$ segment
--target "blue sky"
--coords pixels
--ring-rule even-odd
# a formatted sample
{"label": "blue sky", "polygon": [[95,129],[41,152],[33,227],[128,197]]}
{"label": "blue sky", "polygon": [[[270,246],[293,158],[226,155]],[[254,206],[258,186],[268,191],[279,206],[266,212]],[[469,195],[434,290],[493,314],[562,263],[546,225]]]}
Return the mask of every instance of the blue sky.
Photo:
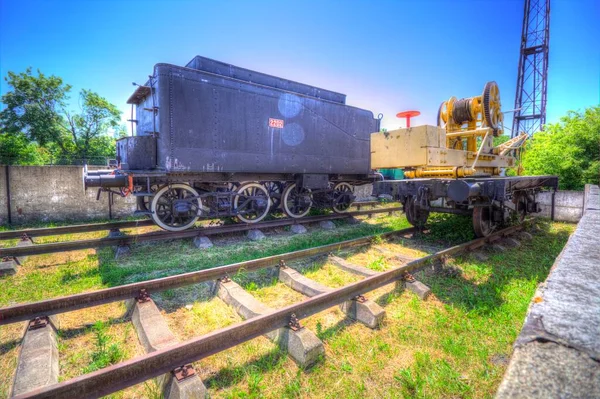
{"label": "blue sky", "polygon": [[[399,110],[416,109],[423,113],[412,124],[434,123],[439,104],[451,96],[464,97],[480,94],[486,81],[495,80],[500,86],[504,110],[513,109],[523,8],[523,0],[491,1],[460,0],[382,1],[282,1],[103,0],[53,1],[0,0],[0,73],[4,77],[8,71],[22,71],[29,66],[61,77],[74,87],[73,107],[77,107],[76,94],[81,88],[94,90],[125,111],[130,109],[124,103],[133,90],[132,81],[143,82],[156,62],[164,62],[182,65],[198,55],[348,94],[346,103],[384,114],[383,127],[395,128],[404,123],[394,117]],[[600,0],[552,0],[547,120],[553,123],[568,111],[598,104],[600,99]],[[2,79],[0,94],[8,89]]]}

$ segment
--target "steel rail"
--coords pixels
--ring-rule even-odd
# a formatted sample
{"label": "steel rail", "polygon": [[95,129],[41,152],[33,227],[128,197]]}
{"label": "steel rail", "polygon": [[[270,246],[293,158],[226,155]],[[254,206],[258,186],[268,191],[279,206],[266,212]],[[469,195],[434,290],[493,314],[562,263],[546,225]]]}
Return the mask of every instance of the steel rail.
{"label": "steel rail", "polygon": [[[124,221],[120,221],[101,223],[74,225],[54,227],[13,230],[4,231],[0,232],[0,240],[4,240],[18,238],[25,236],[30,237],[36,237],[69,234],[118,229],[133,228],[151,226],[155,225],[154,221],[150,219],[142,219],[144,220]],[[351,204],[352,207],[371,206],[383,203],[376,201],[365,201],[363,202],[355,202]]]}
{"label": "steel rail", "polygon": [[273,311],[164,349],[159,350],[100,370],[59,383],[37,389],[25,394],[15,396],[14,399],[34,398],[39,399],[86,398],[96,398],[107,395],[169,372],[177,367],[197,361],[279,328],[287,326],[293,314],[299,319],[303,319],[350,299],[400,279],[407,273],[420,269],[435,261],[470,248],[481,246],[500,236],[510,234],[522,229],[522,225],[510,227],[494,233],[490,236],[478,239],[440,251],[428,256],[412,261],[405,265],[380,273],[343,287]]}
{"label": "steel rail", "polygon": [[[227,276],[231,276],[239,272],[248,272],[279,264],[280,261],[288,261],[325,254],[341,249],[345,249],[369,244],[375,236],[368,236],[359,238],[262,258],[240,262],[228,265],[151,280],[98,290],[93,292],[84,293],[61,297],[30,303],[17,304],[0,309],[0,326],[21,321],[29,320],[42,316],[47,316],[137,297],[143,289],[148,294],[213,280]],[[416,228],[408,228],[384,233],[378,237],[415,233]]]}
{"label": "steel rail", "polygon": [[327,220],[345,219],[349,217],[390,212],[401,211],[403,207],[384,208],[327,215],[306,217],[301,219],[286,218],[251,224],[237,224],[185,230],[178,232],[161,231],[142,234],[112,237],[51,243],[17,247],[0,248],[0,257],[18,257],[44,254],[110,246],[122,246],[145,242],[187,238],[191,238],[203,235],[211,235],[246,231],[259,228],[270,228],[287,226],[299,223],[310,223]]}

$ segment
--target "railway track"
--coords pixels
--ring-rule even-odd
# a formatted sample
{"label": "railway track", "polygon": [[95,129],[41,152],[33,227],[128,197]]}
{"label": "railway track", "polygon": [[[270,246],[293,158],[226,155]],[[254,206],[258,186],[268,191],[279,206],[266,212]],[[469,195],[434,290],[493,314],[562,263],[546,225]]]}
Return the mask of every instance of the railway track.
{"label": "railway track", "polygon": [[[160,231],[142,234],[111,236],[100,238],[31,245],[0,248],[0,258],[16,258],[36,255],[110,246],[127,246],[138,243],[179,239],[247,231],[255,229],[265,229],[331,220],[338,220],[356,216],[361,216],[382,213],[388,213],[402,211],[403,207],[390,207],[350,212],[342,214],[332,214],[317,216],[305,217],[301,219],[284,218],[251,224],[237,224],[191,229],[178,232]],[[114,225],[112,222],[103,225]],[[69,228],[78,226],[65,226]],[[100,230],[106,230],[105,226]]]}
{"label": "railway track", "polygon": [[[337,289],[330,289],[304,277],[286,266],[286,262],[330,253],[334,251],[372,244],[373,236],[355,239],[342,242],[234,264],[86,293],[32,303],[17,304],[0,309],[0,326],[30,319],[30,327],[26,334],[40,330],[32,327],[49,316],[121,300],[136,298],[135,307],[155,307],[148,294],[201,282],[216,281],[220,297],[231,302],[237,300],[232,292],[241,288],[227,278],[240,271],[253,271],[272,266],[278,266],[280,280],[296,290],[303,290],[310,298],[279,309],[270,309],[252,313],[244,321],[168,347],[156,350],[127,361],[65,381],[44,386],[13,396],[17,398],[95,398],[110,394],[163,374],[169,375],[173,384],[184,383],[194,378],[201,382],[195,375],[191,363],[202,359],[264,334],[272,334],[276,331],[299,335],[313,334],[301,325],[300,320],[339,304],[349,317],[354,318],[373,328],[373,320],[365,322],[364,313],[375,314],[374,306],[363,295],[373,290],[396,281],[406,280],[411,281],[411,273],[430,266],[460,252],[473,250],[520,231],[524,226],[518,225],[498,231],[487,237],[477,239],[436,252],[418,259],[411,260],[388,271],[375,272],[358,265],[346,265],[358,274],[368,271],[365,278]],[[383,234],[378,237],[413,234],[416,230],[411,228]],[[28,370],[20,361],[18,370]],[[290,347],[289,352],[292,357],[294,348]],[[357,309],[361,306],[362,317]]]}
{"label": "railway track", "polygon": [[[144,220],[121,221],[63,226],[44,228],[38,228],[14,230],[0,231],[0,240],[5,240],[26,237],[32,238],[46,236],[70,234],[100,231],[105,231],[117,229],[123,229],[143,227],[153,226],[157,225],[150,219],[142,219]],[[352,207],[356,207],[359,212],[363,207],[379,205],[383,203],[377,201],[364,201],[352,203]]]}

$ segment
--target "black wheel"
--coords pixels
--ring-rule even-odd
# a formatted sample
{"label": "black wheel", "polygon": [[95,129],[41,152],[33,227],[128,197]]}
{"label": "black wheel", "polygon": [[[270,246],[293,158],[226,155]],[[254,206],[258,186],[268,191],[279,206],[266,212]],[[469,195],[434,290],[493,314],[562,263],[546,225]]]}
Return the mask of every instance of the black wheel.
{"label": "black wheel", "polygon": [[411,196],[406,201],[404,205],[405,214],[407,219],[410,224],[416,227],[421,228],[425,225],[429,215],[429,211],[419,207],[415,200],[415,197]]}
{"label": "black wheel", "polygon": [[527,214],[527,204],[528,200],[526,195],[517,195],[515,200],[515,210],[514,214],[516,215],[516,219],[518,223],[522,223],[524,221]]}
{"label": "black wheel", "polygon": [[268,181],[263,183],[263,184],[269,195],[271,202],[271,211],[274,211],[280,208],[281,203],[284,184],[280,182]]}
{"label": "black wheel", "polygon": [[199,196],[196,190],[187,184],[179,183],[165,186],[158,190],[154,196],[151,203],[152,217],[156,224],[162,228],[169,231],[181,231],[192,227],[198,219],[200,210],[202,206],[200,198],[192,199]]}
{"label": "black wheel", "polygon": [[306,188],[298,189],[296,183],[293,183],[285,188],[282,198],[283,211],[289,216],[293,218],[300,218],[306,216],[310,210],[313,203],[311,190]]}
{"label": "black wheel", "polygon": [[239,187],[233,202],[233,207],[237,214],[237,218],[241,221],[247,223],[256,223],[260,221],[269,213],[270,203],[269,195],[266,188],[262,185],[258,183],[245,183]]}
{"label": "black wheel", "polygon": [[491,207],[475,207],[473,210],[473,215],[472,215],[474,231],[477,237],[485,237],[489,235],[494,231],[496,226],[493,221],[492,212],[493,212]]}
{"label": "black wheel", "polygon": [[353,193],[353,188],[350,184],[345,182],[342,182],[335,185],[333,189],[333,211],[337,213],[345,213],[350,207],[352,203],[354,198]]}

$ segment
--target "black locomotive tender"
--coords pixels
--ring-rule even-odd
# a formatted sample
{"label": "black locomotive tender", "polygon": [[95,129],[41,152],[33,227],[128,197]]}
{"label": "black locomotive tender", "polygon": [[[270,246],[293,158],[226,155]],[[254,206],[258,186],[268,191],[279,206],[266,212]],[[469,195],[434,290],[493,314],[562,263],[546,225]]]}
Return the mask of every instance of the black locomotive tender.
{"label": "black locomotive tender", "polygon": [[345,212],[354,201],[353,186],[375,182],[373,192],[375,196],[383,195],[403,203],[408,221],[415,226],[423,226],[430,212],[473,214],[475,234],[485,236],[504,223],[511,214],[522,216],[540,211],[535,194],[543,188],[557,189],[558,180],[555,176],[523,177],[483,177],[463,179],[419,179],[380,181],[382,176],[370,168],[370,134],[380,130],[380,118],[373,118],[373,112],[345,105],[345,95],[197,56],[184,67],[158,63],[145,85],[139,85],[127,102],[132,105],[132,120],[137,135],[117,141],[117,160],[119,168],[112,171],[85,172],[85,186],[124,196],[131,194],[137,197],[138,213],[148,215],[164,230],[179,231],[192,227],[199,218],[214,218],[234,216],[244,223],[258,223],[271,212],[280,209],[291,218],[305,217],[312,207],[329,208],[336,212]]}
{"label": "black locomotive tender", "polygon": [[345,95],[197,56],[184,67],[167,64],[157,64],[147,83],[138,87],[128,101],[132,106],[132,120],[136,125],[136,135],[117,141],[117,160],[121,167],[111,175],[98,173],[86,175],[86,187],[119,188],[121,194],[134,194],[138,200],[138,212],[150,215],[159,226],[166,230],[177,231],[192,227],[199,217],[210,218],[237,216],[242,222],[255,223],[263,219],[270,211],[280,208],[291,218],[305,217],[312,207],[330,208],[337,212],[344,212],[353,202],[353,186],[373,182],[375,176],[370,169],[370,134],[379,130],[380,120],[374,118],[372,112],[345,105]]}

